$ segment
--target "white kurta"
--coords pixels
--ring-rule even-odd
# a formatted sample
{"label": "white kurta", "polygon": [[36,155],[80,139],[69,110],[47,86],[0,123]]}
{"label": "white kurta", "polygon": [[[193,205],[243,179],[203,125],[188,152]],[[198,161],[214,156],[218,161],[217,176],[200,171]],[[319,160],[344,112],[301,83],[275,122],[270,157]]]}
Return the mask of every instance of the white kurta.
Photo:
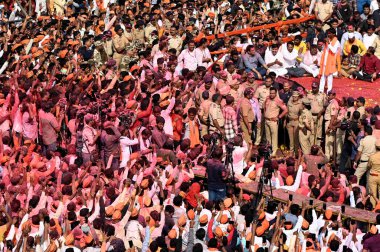
{"label": "white kurta", "polygon": [[293,49],[292,52],[289,52],[285,43],[282,47],[281,45],[281,50],[279,50],[282,54],[284,59],[284,63],[283,67],[285,68],[294,67],[296,63],[296,58],[298,57],[298,53],[297,51]]}
{"label": "white kurta", "polygon": [[131,153],[132,153],[131,146],[138,144],[139,142],[137,138],[133,139],[131,139],[125,136],[122,136],[120,139],[121,154],[122,160],[120,166],[121,167],[126,167],[128,161],[129,161]]}
{"label": "white kurta", "polygon": [[277,64],[273,65],[270,68],[269,66],[270,71],[276,73],[277,76],[283,76],[287,74],[287,71],[285,67],[284,68],[285,62],[281,51],[279,49],[276,55],[273,55],[272,51],[268,48],[265,53],[265,55],[264,60],[267,65],[277,60],[281,62],[283,65],[281,66]]}

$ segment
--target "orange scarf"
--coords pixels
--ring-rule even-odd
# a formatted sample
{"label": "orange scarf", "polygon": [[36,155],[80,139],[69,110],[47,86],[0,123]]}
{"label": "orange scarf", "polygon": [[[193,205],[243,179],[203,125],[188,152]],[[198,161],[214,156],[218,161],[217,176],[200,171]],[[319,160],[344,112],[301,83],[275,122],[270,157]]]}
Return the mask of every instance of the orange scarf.
{"label": "orange scarf", "polygon": [[193,121],[189,121],[189,126],[190,134],[189,133],[190,140],[190,147],[192,148],[199,144],[200,144],[199,135],[199,128],[197,124]]}
{"label": "orange scarf", "polygon": [[[329,44],[326,44],[321,57],[320,70],[320,74],[323,75],[327,76],[341,70],[341,65],[340,54],[339,49],[335,54],[329,50],[328,45]],[[333,37],[335,38],[331,41],[331,45],[334,46],[338,41],[336,37]],[[325,62],[325,54],[328,53],[327,58],[326,65]]]}

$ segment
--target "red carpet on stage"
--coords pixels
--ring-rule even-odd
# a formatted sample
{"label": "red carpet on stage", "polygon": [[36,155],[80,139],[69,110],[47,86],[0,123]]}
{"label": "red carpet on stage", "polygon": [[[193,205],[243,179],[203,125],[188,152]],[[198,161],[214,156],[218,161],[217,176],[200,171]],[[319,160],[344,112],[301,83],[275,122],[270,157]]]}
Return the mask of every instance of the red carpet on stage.
{"label": "red carpet on stage", "polygon": [[[380,105],[380,79],[372,83],[370,82],[366,82],[345,78],[334,78],[333,83],[333,89],[335,89],[337,93],[337,98],[348,97],[352,97],[356,98],[362,95],[366,100],[366,106],[374,106],[378,104]],[[319,80],[312,77],[303,77],[301,78],[295,78],[291,79],[302,85],[310,91],[313,80],[316,80],[319,84]]]}

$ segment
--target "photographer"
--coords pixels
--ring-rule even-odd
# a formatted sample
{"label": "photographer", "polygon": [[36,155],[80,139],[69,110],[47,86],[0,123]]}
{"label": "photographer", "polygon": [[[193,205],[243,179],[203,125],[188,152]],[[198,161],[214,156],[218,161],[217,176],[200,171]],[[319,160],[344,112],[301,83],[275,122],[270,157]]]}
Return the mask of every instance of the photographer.
{"label": "photographer", "polygon": [[[114,170],[118,169],[119,165],[120,154],[119,141],[121,134],[118,129],[114,126],[113,122],[109,121],[106,121],[103,125],[103,129],[101,135],[101,139],[102,147],[104,158],[104,162]],[[112,160],[109,159],[112,158]]]}
{"label": "photographer", "polygon": [[211,201],[223,200],[226,196],[226,185],[225,180],[228,176],[228,171],[225,170],[225,165],[222,163],[223,151],[222,147],[217,146],[212,154],[212,158],[208,160],[206,166],[207,170],[208,186],[208,190],[209,196],[208,200]]}
{"label": "photographer", "polygon": [[354,111],[351,115],[347,115],[348,118],[352,117],[352,120],[349,120],[342,125],[341,123],[341,129],[345,129],[344,139],[339,165],[339,172],[342,173],[347,173],[348,169],[351,167],[351,161],[350,156],[351,158],[353,148],[356,143],[356,140],[359,132],[358,121],[359,123],[360,114],[358,111]]}

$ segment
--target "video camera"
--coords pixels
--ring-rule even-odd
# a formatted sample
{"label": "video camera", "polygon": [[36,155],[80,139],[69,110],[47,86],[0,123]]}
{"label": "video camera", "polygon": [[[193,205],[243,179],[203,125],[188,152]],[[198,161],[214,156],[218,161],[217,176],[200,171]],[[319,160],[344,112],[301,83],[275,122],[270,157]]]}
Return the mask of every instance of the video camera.
{"label": "video camera", "polygon": [[351,122],[351,121],[345,119],[345,120],[342,121],[339,127],[341,130],[345,130],[346,131],[351,130],[352,127]]}
{"label": "video camera", "polygon": [[120,121],[120,125],[121,125],[128,129],[129,128],[135,123],[136,119],[136,114],[132,111],[128,111],[121,113],[118,117],[118,118]]}
{"label": "video camera", "polygon": [[258,148],[259,157],[261,158],[262,157],[264,158],[263,167],[263,173],[262,173],[266,182],[272,179],[272,175],[274,171],[272,167],[270,157],[272,153],[272,146],[269,144],[260,144]]}

